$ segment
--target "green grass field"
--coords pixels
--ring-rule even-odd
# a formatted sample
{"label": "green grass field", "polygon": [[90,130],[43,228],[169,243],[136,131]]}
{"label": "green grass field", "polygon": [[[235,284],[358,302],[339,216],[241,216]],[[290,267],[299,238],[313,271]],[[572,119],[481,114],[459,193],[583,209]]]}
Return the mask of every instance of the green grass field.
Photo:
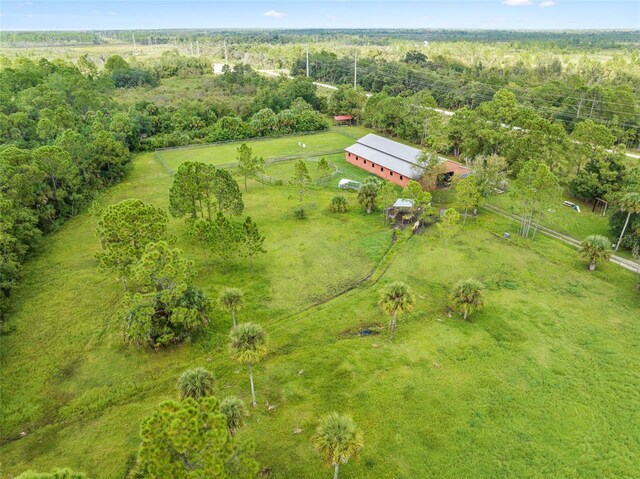
{"label": "green grass field", "polygon": [[[541,221],[542,224],[554,230],[568,235],[580,240],[591,234],[598,234],[606,236],[610,236],[609,225],[609,216],[604,217],[597,213],[592,212],[592,206],[573,197],[565,196],[558,204],[545,213]],[[507,193],[494,196],[489,199],[489,203],[507,210],[513,212],[511,196]],[[579,205],[581,211],[579,212],[562,204],[562,200],[567,200]]]}
{"label": "green grass field", "polygon": [[259,139],[226,143],[222,144],[192,148],[181,148],[166,150],[159,153],[162,159],[170,169],[175,170],[182,163],[186,161],[198,161],[215,165],[227,164],[236,162],[237,150],[241,143],[247,143],[252,149],[254,154],[262,157],[266,160],[292,156],[303,156],[318,155],[324,152],[336,152],[354,143],[356,139],[371,131],[364,128],[356,127],[335,127],[328,131],[317,134],[287,136],[274,139]]}
{"label": "green grass field", "polygon": [[[259,406],[239,434],[253,438],[260,466],[271,469],[273,479],[330,477],[309,442],[319,416],[334,410],[351,413],[364,432],[365,446],[360,463],[341,467],[341,478],[494,478],[531,477],[590,478],[640,476],[640,388],[639,299],[633,274],[610,263],[589,274],[573,249],[549,238],[503,240],[501,233],[509,227],[503,220],[486,212],[471,222],[450,242],[448,250],[431,229],[391,245],[391,233],[378,214],[367,215],[355,203],[355,193],[345,193],[352,207],[347,214],[327,214],[326,205],[338,191],[334,182],[314,187],[307,198],[308,220],[295,220],[292,186],[268,186],[250,180],[245,213],[253,217],[267,238],[267,254],[257,258],[253,275],[241,259],[226,272],[217,262],[206,263],[199,249],[187,240],[182,220],[172,220],[169,227],[197,268],[196,284],[213,297],[223,286],[238,286],[247,292],[247,307],[239,319],[260,322],[269,333],[269,355],[255,370]],[[160,401],[176,397],[175,379],[186,368],[203,365],[215,373],[218,395],[236,394],[249,399],[247,372],[228,358],[226,340],[231,318],[217,311],[207,331],[190,343],[159,352],[123,346],[113,312],[122,292],[116,279],[97,270],[95,216],[84,212],[47,238],[43,252],[28,263],[2,336],[2,477],[10,478],[28,468],[43,470],[62,465],[86,472],[89,478],[124,478],[138,446],[138,425]],[[101,207],[134,196],[166,208],[171,178],[150,153],[136,156],[130,176],[99,199]],[[377,304],[379,287],[393,280],[405,280],[416,293],[415,311],[402,318],[393,344],[383,334],[365,337],[354,334],[365,327],[387,323]],[[457,279],[475,277],[485,282],[487,306],[468,322],[445,315],[448,290]],[[190,158],[219,164],[234,161],[236,144],[161,153],[173,168]],[[251,142],[255,152],[269,158],[298,154],[296,137]],[[352,140],[339,130],[303,138],[309,152],[345,147]],[[329,158],[348,178],[361,179],[366,175],[336,155]],[[292,170],[292,161],[269,166],[267,173],[286,179]],[[360,286],[341,294],[372,271],[372,277]],[[277,407],[267,412],[266,401]]]}

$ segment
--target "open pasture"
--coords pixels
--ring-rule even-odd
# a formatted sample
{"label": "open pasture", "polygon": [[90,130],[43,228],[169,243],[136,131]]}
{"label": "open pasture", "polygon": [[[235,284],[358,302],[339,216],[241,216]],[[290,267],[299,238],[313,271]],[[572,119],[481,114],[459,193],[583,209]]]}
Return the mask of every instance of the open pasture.
{"label": "open pasture", "polygon": [[[504,240],[507,222],[486,213],[468,223],[447,247],[431,228],[416,236],[401,235],[395,245],[378,212],[366,216],[353,193],[345,192],[352,209],[346,214],[328,214],[325,207],[338,191],[334,181],[311,189],[306,201],[308,218],[302,222],[293,217],[295,189],[287,184],[272,186],[250,181],[243,215],[251,215],[266,236],[266,254],[256,258],[254,274],[240,258],[226,270],[215,261],[206,261],[199,248],[186,238],[183,219],[171,219],[170,228],[178,244],[197,265],[196,284],[213,297],[224,286],[240,287],[246,291],[247,307],[238,318],[259,322],[269,334],[269,354],[255,370],[259,405],[239,434],[255,441],[257,458],[273,479],[329,477],[309,443],[319,416],[334,410],[351,413],[365,433],[365,447],[359,464],[348,463],[340,471],[348,478],[562,477],[567,478],[634,477],[640,476],[640,422],[639,301],[632,274],[610,263],[589,274],[573,249],[547,238]],[[208,330],[190,343],[159,352],[123,346],[114,310],[121,295],[119,282],[96,268],[95,217],[88,212],[73,219],[46,240],[45,251],[28,263],[2,338],[2,477],[9,478],[28,468],[43,470],[62,465],[86,472],[89,478],[123,478],[133,462],[138,444],[138,425],[160,401],[176,397],[175,380],[183,370],[200,365],[215,374],[217,394],[250,397],[246,370],[229,359],[226,344],[230,321],[227,313],[215,312]],[[99,199],[100,208],[133,196],[167,209],[171,177],[149,153],[137,156],[130,176]],[[387,318],[377,306],[380,286],[397,279],[407,282],[416,294],[416,308],[401,319],[394,343],[389,343],[384,332],[362,337],[359,331],[386,326]],[[341,130],[321,134],[249,142],[255,153],[270,158],[300,154],[298,141],[304,141],[307,153],[343,148],[353,140]],[[446,314],[448,290],[458,279],[475,277],[486,283],[486,307],[466,322]],[[188,160],[221,164],[234,162],[237,143],[209,147],[164,151],[161,158],[173,168]],[[355,180],[359,172],[337,155],[326,158]],[[270,166],[266,172],[286,179],[292,161]],[[353,288],[371,272],[369,280]]]}
{"label": "open pasture", "polygon": [[215,165],[223,165],[237,162],[237,149],[240,144],[246,143],[252,148],[254,155],[263,157],[266,161],[286,157],[325,156],[329,154],[337,154],[337,152],[354,143],[357,138],[369,132],[369,130],[357,127],[338,127],[325,132],[307,135],[293,135],[273,139],[267,138],[233,142],[211,145],[170,149],[158,152],[163,161],[171,170],[175,170],[184,161],[198,161]]}

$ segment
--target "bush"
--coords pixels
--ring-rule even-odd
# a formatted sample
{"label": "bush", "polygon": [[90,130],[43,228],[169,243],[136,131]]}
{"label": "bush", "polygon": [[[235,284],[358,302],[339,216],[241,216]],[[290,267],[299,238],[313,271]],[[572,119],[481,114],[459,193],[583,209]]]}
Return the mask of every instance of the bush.
{"label": "bush", "polygon": [[210,308],[210,302],[201,290],[189,286],[184,293],[177,301],[166,304],[161,294],[145,295],[139,294],[126,296],[123,301],[122,311],[123,327],[123,334],[125,341],[136,345],[156,348],[179,343],[190,337],[208,323],[208,312]]}
{"label": "bush", "polygon": [[115,86],[118,88],[131,88],[145,85],[156,86],[158,85],[158,81],[153,74],[145,70],[134,68],[127,69],[114,70],[111,76]]}
{"label": "bush", "polygon": [[348,203],[345,197],[340,195],[338,195],[333,197],[328,207],[329,212],[334,213],[343,213],[348,211],[349,207]]}
{"label": "bush", "polygon": [[176,386],[181,399],[191,398],[196,399],[209,396],[213,393],[214,379],[212,373],[204,368],[199,367],[187,370],[180,375]]}
{"label": "bush", "polygon": [[302,220],[306,218],[306,213],[304,207],[300,206],[294,210],[294,215],[297,219]]}

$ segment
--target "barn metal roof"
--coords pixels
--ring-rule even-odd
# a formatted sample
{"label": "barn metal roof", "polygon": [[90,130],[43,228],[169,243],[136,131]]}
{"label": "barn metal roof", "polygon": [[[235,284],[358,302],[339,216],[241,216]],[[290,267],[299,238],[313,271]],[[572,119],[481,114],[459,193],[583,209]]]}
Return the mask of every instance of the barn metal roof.
{"label": "barn metal roof", "polygon": [[373,163],[398,173],[411,179],[418,179],[421,175],[421,169],[418,165],[416,160],[421,150],[378,136],[374,134],[369,134],[357,140],[357,143],[345,149],[348,152],[372,162]]}
{"label": "barn metal roof", "polygon": [[[354,154],[371,162],[391,170],[399,174],[415,180],[419,179],[422,174],[422,169],[418,163],[418,158],[422,152],[418,149],[374,134],[368,134],[361,138],[353,145],[345,149],[345,151]],[[468,168],[458,163],[439,156],[440,162],[447,162],[448,171],[460,174],[468,173]]]}
{"label": "barn metal roof", "polygon": [[420,176],[420,169],[414,164],[407,162],[388,154],[361,144],[357,143],[345,149],[346,151],[373,163],[395,172],[403,176],[413,179],[418,179]]}
{"label": "barn metal roof", "polygon": [[419,149],[373,134],[368,134],[358,140],[356,142],[390,155],[407,162],[415,164],[417,163],[417,159],[421,153]]}

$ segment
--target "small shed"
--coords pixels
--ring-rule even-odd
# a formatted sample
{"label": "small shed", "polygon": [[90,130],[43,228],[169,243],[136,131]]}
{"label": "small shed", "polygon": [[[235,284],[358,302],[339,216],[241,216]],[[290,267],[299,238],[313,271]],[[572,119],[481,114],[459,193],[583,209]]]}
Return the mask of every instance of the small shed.
{"label": "small shed", "polygon": [[337,115],[332,118],[334,118],[334,122],[339,125],[351,125],[353,121],[353,116],[351,115]]}
{"label": "small shed", "polygon": [[412,199],[406,199],[400,198],[396,200],[397,201],[393,204],[392,208],[397,209],[401,209],[408,210],[413,209],[414,205],[414,200]]}
{"label": "small shed", "polygon": [[344,189],[349,189],[356,190],[356,191],[360,189],[361,183],[356,181],[344,178],[339,181],[338,186],[339,188]]}
{"label": "small shed", "polygon": [[415,208],[415,203],[414,199],[398,198],[393,205],[385,210],[387,218],[399,225],[404,225],[416,221],[422,210],[420,207],[417,211]]}

